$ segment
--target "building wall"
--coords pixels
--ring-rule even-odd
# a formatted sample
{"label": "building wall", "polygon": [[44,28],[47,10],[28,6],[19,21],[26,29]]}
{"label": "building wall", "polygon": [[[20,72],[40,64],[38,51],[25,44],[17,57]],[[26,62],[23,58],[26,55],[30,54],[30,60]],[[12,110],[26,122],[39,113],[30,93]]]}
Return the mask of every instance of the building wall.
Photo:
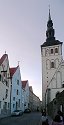
{"label": "building wall", "polygon": [[[4,60],[4,62],[0,65],[0,75],[1,75],[1,81],[0,81],[0,114],[3,114],[3,115],[5,114],[7,115],[10,114],[10,85],[11,85],[11,82],[9,78],[10,77],[10,72],[9,72],[9,60],[8,60],[8,57],[6,56],[5,60]],[[6,71],[6,72],[3,72],[3,71]],[[2,72],[1,72],[2,71]]]}
{"label": "building wall", "polygon": [[29,84],[28,81],[25,87],[25,92],[24,101],[25,105],[24,103],[24,107],[26,110],[29,106]]}
{"label": "building wall", "polygon": [[[22,88],[21,79],[20,68],[18,67],[12,78],[12,83],[10,84],[12,84],[11,97],[11,114],[14,110],[18,109],[22,109]],[[19,82],[20,83],[17,83],[17,79]]]}
{"label": "building wall", "polygon": [[24,113],[25,108],[24,110],[24,101],[25,95],[25,91],[26,90],[22,89],[22,110]]}
{"label": "building wall", "polygon": [[48,115],[52,117],[54,120],[55,115],[56,115],[58,110],[60,110],[64,115],[64,89],[63,91],[59,93],[56,97],[57,98],[52,99],[54,100],[50,102],[47,106]]}
{"label": "building wall", "polygon": [[33,111],[39,111],[40,109],[40,101],[39,97],[37,97],[33,92]]}
{"label": "building wall", "polygon": [[[48,99],[46,99],[50,101],[48,103],[52,101],[56,96],[56,95],[58,92],[62,92],[64,89],[64,74],[63,76],[64,72],[64,61],[62,61],[55,73],[52,78],[50,82],[48,87],[47,92]],[[48,92],[50,89],[50,95]],[[50,99],[49,100],[49,98],[50,98]]]}
{"label": "building wall", "polygon": [[32,112],[33,108],[33,92],[29,87],[29,107],[31,110]]}
{"label": "building wall", "polygon": [[[42,57],[42,93],[43,107],[45,104],[45,94],[47,87],[48,86],[50,81],[54,74],[57,69],[57,68],[60,63],[62,59],[62,53],[61,49],[62,51],[62,46],[60,45],[53,45],[55,46],[42,47],[41,55]],[[54,62],[54,68],[51,68],[51,62]],[[58,53],[55,53],[55,48],[58,48]],[[53,54],[51,54],[51,49],[53,49]]]}

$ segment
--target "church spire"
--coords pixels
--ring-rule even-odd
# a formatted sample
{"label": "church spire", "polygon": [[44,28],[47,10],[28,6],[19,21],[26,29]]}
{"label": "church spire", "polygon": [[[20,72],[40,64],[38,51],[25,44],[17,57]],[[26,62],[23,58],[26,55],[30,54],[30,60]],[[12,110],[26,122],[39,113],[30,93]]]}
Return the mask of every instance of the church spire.
{"label": "church spire", "polygon": [[46,36],[46,38],[47,36],[46,41],[54,40],[56,38],[54,36],[55,32],[53,28],[53,23],[51,19],[50,8],[50,4],[49,7],[49,18],[47,23],[47,27]]}
{"label": "church spire", "polygon": [[49,20],[51,20],[50,9],[50,4],[49,7]]}

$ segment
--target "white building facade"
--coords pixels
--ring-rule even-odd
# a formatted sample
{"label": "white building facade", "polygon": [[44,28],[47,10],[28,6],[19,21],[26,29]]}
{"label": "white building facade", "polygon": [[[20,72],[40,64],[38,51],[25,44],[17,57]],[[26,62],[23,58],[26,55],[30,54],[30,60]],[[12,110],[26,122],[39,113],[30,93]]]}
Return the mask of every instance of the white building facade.
{"label": "white building facade", "polygon": [[9,64],[8,56],[9,55],[5,54],[1,57],[0,62],[0,115],[9,115],[10,113],[10,88],[11,82],[9,78],[10,78]]}
{"label": "white building facade", "polygon": [[51,80],[48,86],[46,93],[46,104],[50,103],[55,97],[56,99],[56,95],[64,90],[64,61],[62,61],[59,65]]}
{"label": "white building facade", "polygon": [[22,87],[21,80],[20,67],[18,66],[16,67],[10,68],[11,80],[11,113],[15,110],[22,110]]}
{"label": "white building facade", "polygon": [[25,96],[25,90],[26,89],[22,88],[22,109],[23,113],[25,109],[24,110],[24,106],[25,102],[24,103],[25,99],[24,100]]}
{"label": "white building facade", "polygon": [[42,64],[42,100],[44,108],[45,106],[45,102],[46,104],[45,100],[46,96],[45,98],[46,94],[46,91],[49,84],[51,80],[51,79],[53,76],[58,67],[61,62],[63,58],[62,57],[62,42],[60,42],[60,41],[55,39],[54,34],[55,36],[55,30],[53,28],[53,23],[51,19],[50,13],[50,9],[49,12],[49,18],[47,24],[46,38],[46,42],[44,42],[41,46],[41,50]]}
{"label": "white building facade", "polygon": [[29,84],[28,80],[24,80],[26,81],[22,81],[22,87],[24,91],[24,110],[28,108],[29,108]]}

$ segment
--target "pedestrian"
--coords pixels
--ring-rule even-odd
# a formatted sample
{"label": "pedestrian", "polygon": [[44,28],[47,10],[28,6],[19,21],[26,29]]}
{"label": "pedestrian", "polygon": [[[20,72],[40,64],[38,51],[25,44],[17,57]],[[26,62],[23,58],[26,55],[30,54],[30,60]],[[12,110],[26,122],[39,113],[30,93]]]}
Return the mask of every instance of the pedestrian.
{"label": "pedestrian", "polygon": [[46,112],[44,112],[43,111],[42,116],[40,120],[40,125],[49,125],[47,115],[46,117]]}
{"label": "pedestrian", "polygon": [[52,125],[64,125],[63,122],[62,122],[59,114],[57,114],[52,122]]}

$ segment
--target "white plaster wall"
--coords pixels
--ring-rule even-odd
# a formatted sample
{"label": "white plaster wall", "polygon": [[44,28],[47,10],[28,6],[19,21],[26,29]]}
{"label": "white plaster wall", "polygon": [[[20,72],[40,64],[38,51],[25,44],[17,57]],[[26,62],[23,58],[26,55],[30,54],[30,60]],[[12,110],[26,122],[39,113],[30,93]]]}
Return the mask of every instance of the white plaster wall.
{"label": "white plaster wall", "polygon": [[24,113],[24,100],[25,92],[24,91],[26,90],[22,89],[22,110]]}
{"label": "white plaster wall", "polygon": [[[22,110],[22,88],[21,79],[20,68],[18,66],[18,68],[14,74],[12,78],[12,85],[11,98],[11,114],[15,109],[16,111],[16,101],[17,103],[20,98],[20,107],[17,108]],[[19,80],[19,85],[17,84],[17,80]],[[19,93],[18,96],[16,92],[17,92],[18,89]],[[14,102],[13,97],[15,97],[15,101]],[[13,109],[13,104],[15,104],[14,108]]]}
{"label": "white plaster wall", "polygon": [[[1,113],[1,109],[3,109],[3,106],[4,106],[4,102],[7,102],[7,110],[9,109],[10,110],[10,85],[11,85],[11,82],[10,79],[6,79],[8,81],[9,86],[6,86],[6,83],[4,82],[3,84],[0,80],[0,101],[1,101],[1,109],[0,109],[0,113]],[[2,65],[4,65],[4,71],[7,71],[7,77],[10,77],[10,72],[9,72],[9,61],[7,57],[5,59],[1,66],[0,66],[0,74],[2,74],[2,76],[3,76],[3,72],[1,73],[1,71],[3,71]],[[8,89],[8,95],[6,99],[5,96],[6,95],[6,89]],[[9,107],[8,107],[8,103],[9,103]],[[3,77],[4,78],[4,77]]]}
{"label": "white plaster wall", "polygon": [[48,87],[49,87],[51,91],[51,95],[49,96],[51,96],[51,100],[49,101],[52,101],[55,97],[57,91],[61,92],[62,90],[63,92],[64,88],[62,88],[62,84],[64,84],[64,62],[61,62],[61,63],[58,68],[57,70],[53,76]]}
{"label": "white plaster wall", "polygon": [[29,83],[27,82],[25,89],[25,100],[24,100],[26,104],[25,109],[28,108],[29,100]]}
{"label": "white plaster wall", "polygon": [[[50,82],[52,77],[53,77],[54,74],[57,69],[57,68],[61,61],[62,60],[61,49],[62,51],[61,45],[55,45],[53,46],[44,47],[43,46],[41,55],[42,57],[42,98],[44,105],[45,103],[45,93],[47,88],[47,84],[48,86]],[[54,60],[55,63],[56,59],[58,59],[58,61],[56,65],[58,65],[56,66],[54,67],[56,68],[52,68],[48,69],[46,66],[47,62],[48,59],[51,63],[51,60]],[[54,54],[50,54],[50,51],[52,47],[55,51],[55,47],[56,49],[58,46],[59,50],[59,54],[55,54],[54,52]],[[49,61],[48,63],[48,68],[49,66]],[[47,49],[47,53],[45,52]],[[59,63],[59,64],[58,64],[58,63]]]}

